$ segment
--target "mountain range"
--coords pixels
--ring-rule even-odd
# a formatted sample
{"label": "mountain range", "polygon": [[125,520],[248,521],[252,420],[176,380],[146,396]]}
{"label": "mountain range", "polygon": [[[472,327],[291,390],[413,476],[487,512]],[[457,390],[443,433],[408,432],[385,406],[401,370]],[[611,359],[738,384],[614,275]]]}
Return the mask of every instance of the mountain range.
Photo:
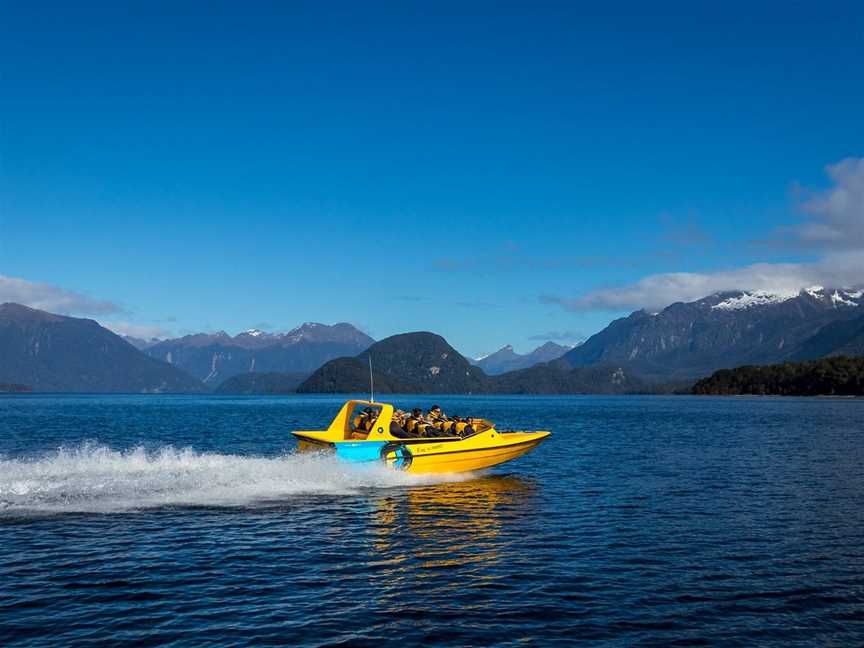
{"label": "mountain range", "polygon": [[511,371],[528,368],[538,364],[552,361],[559,358],[569,351],[572,347],[560,345],[550,341],[525,354],[517,354],[511,345],[507,345],[495,352],[472,361],[471,363],[482,368],[487,375],[496,375]]}
{"label": "mountain range", "polygon": [[256,329],[247,330],[233,337],[222,331],[212,334],[199,333],[143,346],[141,350],[149,356],[180,368],[209,386],[216,386],[228,379],[244,373],[264,373],[309,374],[331,359],[355,355],[373,343],[373,339],[350,324],[340,323],[331,326],[312,322],[308,322],[286,333],[269,333]]}
{"label": "mountain range", "polygon": [[564,355],[562,360],[572,367],[611,365],[624,367],[650,380],[693,379],[708,375],[717,369],[804,359],[851,352],[862,347],[861,327],[854,322],[864,323],[864,291],[831,289],[815,287],[806,290],[781,292],[720,292],[693,302],[672,304],[658,313],[639,311],[612,322],[604,329]]}
{"label": "mountain range", "polygon": [[388,337],[354,358],[341,358],[328,362],[297,388],[300,393],[368,393],[370,386],[370,357],[375,391],[381,393],[455,393],[460,394],[515,393],[529,394],[544,393],[560,394],[571,393],[621,393],[641,390],[643,384],[620,368],[610,367],[572,368],[559,361],[491,376],[469,362],[440,336],[430,332],[415,332]]}
{"label": "mountain range", "polygon": [[[657,314],[638,311],[612,322],[609,326],[559,358],[527,368],[476,377],[467,393],[611,393],[657,391],[688,387],[696,379],[723,368],[864,352],[864,290],[834,290],[817,287],[794,292],[738,291],[718,293],[693,302],[673,304]],[[433,344],[423,337],[431,334],[411,333],[412,346],[425,348],[409,357],[415,362],[409,366],[408,357],[396,358],[396,353],[409,354],[404,344],[392,345],[390,337],[368,349],[384,382],[384,390],[437,393],[465,385],[465,366],[438,367],[434,354],[450,357],[456,352],[441,339]],[[362,356],[329,362],[299,387],[300,391],[363,391],[368,384],[368,368],[364,373]],[[520,358],[507,346],[498,353],[490,372]],[[426,374],[435,371],[435,381]]]}
{"label": "mountain range", "polygon": [[506,347],[472,364],[440,336],[430,332],[405,333],[376,342],[350,324],[325,325],[308,322],[286,333],[269,333],[254,329],[235,335],[202,333],[169,340],[125,340],[91,320],[57,315],[15,304],[0,304],[0,383],[16,390],[87,392],[204,392],[219,386],[219,393],[350,392],[365,392],[369,385],[369,360],[371,356],[376,390],[383,392],[452,393],[614,393],[656,391],[690,384],[723,368],[811,360],[828,357],[864,355],[864,290],[814,288],[798,291],[721,292],[692,302],[672,304],[658,313],[638,311],[614,321],[580,345],[568,350],[550,342],[523,356]]}
{"label": "mountain range", "polygon": [[177,368],[147,356],[93,320],[60,316],[13,303],[0,304],[0,383],[11,383],[34,391],[63,392],[203,392],[207,389],[201,382]]}

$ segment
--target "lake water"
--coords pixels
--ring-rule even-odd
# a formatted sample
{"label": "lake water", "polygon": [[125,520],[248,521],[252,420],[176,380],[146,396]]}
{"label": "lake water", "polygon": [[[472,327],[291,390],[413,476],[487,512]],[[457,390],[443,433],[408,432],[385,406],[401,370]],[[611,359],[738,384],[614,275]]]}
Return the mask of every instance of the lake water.
{"label": "lake water", "polygon": [[[290,429],[319,428],[333,417],[343,399],[322,397],[40,396],[0,396],[0,645],[33,646],[125,644],[148,645],[503,645],[858,645],[864,640],[864,400],[656,397],[435,397],[447,413],[478,414],[496,421],[501,429],[550,429],[553,437],[524,458],[468,478],[423,479],[378,468],[364,470],[320,457],[294,455]],[[430,406],[430,397],[397,397],[397,404]]]}

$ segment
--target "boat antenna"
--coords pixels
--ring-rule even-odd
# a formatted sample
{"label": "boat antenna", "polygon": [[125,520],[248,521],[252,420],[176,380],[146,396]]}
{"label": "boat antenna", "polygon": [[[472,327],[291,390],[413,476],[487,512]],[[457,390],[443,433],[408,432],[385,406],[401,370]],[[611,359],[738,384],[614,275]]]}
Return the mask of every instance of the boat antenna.
{"label": "boat antenna", "polygon": [[370,402],[374,404],[374,383],[372,367],[372,358],[370,353],[368,357],[369,366],[370,386]]}

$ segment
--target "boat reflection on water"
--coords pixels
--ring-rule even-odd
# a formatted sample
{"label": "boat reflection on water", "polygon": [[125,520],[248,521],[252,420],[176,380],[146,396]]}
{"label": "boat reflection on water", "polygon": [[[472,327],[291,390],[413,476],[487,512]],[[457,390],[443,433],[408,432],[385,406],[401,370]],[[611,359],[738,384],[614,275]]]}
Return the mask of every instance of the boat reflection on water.
{"label": "boat reflection on water", "polygon": [[510,544],[518,541],[518,520],[530,512],[538,489],[533,481],[517,476],[485,476],[467,481],[438,484],[380,497],[376,501],[371,528],[372,564],[373,572],[385,587],[379,592],[386,597],[387,587],[408,579],[412,580],[411,587],[441,586],[451,579],[441,578],[443,571],[452,570],[454,580],[447,586],[454,588],[467,585],[466,579],[475,582],[494,579],[494,568]]}

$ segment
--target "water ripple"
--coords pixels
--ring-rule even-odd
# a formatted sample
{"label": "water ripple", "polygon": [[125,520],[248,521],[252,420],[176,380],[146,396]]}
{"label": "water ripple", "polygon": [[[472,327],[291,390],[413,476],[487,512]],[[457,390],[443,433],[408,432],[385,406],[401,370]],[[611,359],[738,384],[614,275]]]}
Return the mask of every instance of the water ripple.
{"label": "water ripple", "polygon": [[44,646],[110,644],[378,646],[397,645],[716,645],[860,645],[864,636],[864,483],[861,401],[655,398],[435,398],[451,411],[474,411],[514,428],[549,427],[557,433],[534,453],[501,469],[457,480],[421,479],[381,470],[357,471],[324,457],[294,456],[285,429],[311,427],[331,414],[337,403],[327,398],[258,399],[159,397],[31,397],[0,398],[0,637],[0,645]]}

